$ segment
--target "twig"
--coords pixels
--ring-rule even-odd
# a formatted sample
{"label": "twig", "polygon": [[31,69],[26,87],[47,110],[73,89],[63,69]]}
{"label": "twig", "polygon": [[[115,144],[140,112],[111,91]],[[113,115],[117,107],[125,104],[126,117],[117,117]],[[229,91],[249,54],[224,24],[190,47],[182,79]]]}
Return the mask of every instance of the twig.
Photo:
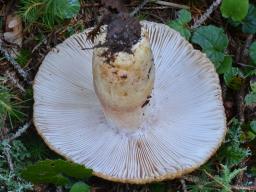
{"label": "twig", "polygon": [[191,175],[186,175],[188,176],[184,176],[181,178],[189,182],[196,183],[202,183],[199,177]]}
{"label": "twig", "polygon": [[246,87],[245,83],[243,83],[240,88],[239,92],[237,94],[237,106],[238,116],[241,123],[242,125],[245,121],[245,114],[244,116],[245,106],[244,102],[245,92]]}
{"label": "twig", "polygon": [[193,25],[192,24],[191,29],[194,29],[202,25],[208,18],[213,12],[218,7],[222,1],[223,0],[215,0],[211,5],[201,17],[195,21]]}
{"label": "twig", "polygon": [[41,45],[46,43],[47,41],[47,37],[44,37],[43,40],[42,40],[32,49],[32,53],[34,53]]}
{"label": "twig", "polygon": [[233,192],[229,189],[227,188],[226,187],[226,186],[218,180],[213,177],[215,176],[213,176],[205,170],[204,169],[205,174],[211,179],[215,181],[218,185],[225,189],[225,191]]}
{"label": "twig", "polygon": [[153,1],[153,3],[166,6],[177,8],[184,9],[190,9],[190,7],[188,6],[175,3],[168,2],[164,1],[156,0],[157,1]]}
{"label": "twig", "polygon": [[240,190],[254,191],[256,190],[256,186],[243,186],[235,185],[230,187],[233,189],[238,190]]}
{"label": "twig", "polygon": [[26,133],[26,131],[31,125],[32,124],[30,120],[29,122],[26,123],[18,129],[18,131],[12,136],[7,139],[7,142],[10,143],[11,142],[22,135],[25,131]]}
{"label": "twig", "polygon": [[5,74],[6,78],[10,81],[12,85],[16,86],[17,88],[21,90],[21,92],[25,93],[23,92],[25,92],[25,88],[20,84],[18,79],[16,79],[14,74],[7,70]]}
{"label": "twig", "polygon": [[245,44],[243,48],[243,51],[241,57],[243,59],[248,56],[248,49],[253,40],[254,36],[255,35],[252,34],[248,35],[247,40],[246,38]]}
{"label": "twig", "polygon": [[[239,119],[242,124],[245,122],[245,113],[244,115],[245,108],[244,99],[246,92],[246,80],[241,86],[241,87],[238,93],[237,94],[237,108]],[[236,59],[236,63],[239,65],[241,65],[240,61],[246,61],[246,59],[248,55],[248,49],[253,39],[253,35],[248,35],[242,50],[239,58],[239,55]]]}
{"label": "twig", "polygon": [[151,1],[149,0],[144,0],[141,4],[134,9],[130,14],[130,16],[134,16],[135,15],[149,2]]}
{"label": "twig", "polygon": [[180,180],[182,187],[183,192],[188,192],[186,184],[184,179],[180,179]]}
{"label": "twig", "polygon": [[2,45],[0,43],[0,52],[4,55],[5,59],[11,63],[13,67],[19,74],[28,84],[32,84],[31,80],[30,82],[29,80],[29,76],[27,72],[23,69],[22,68],[9,53],[8,51],[4,49]]}
{"label": "twig", "polygon": [[10,153],[10,148],[6,146],[4,148],[4,153],[6,157],[8,164],[9,167],[11,172],[15,171],[14,170],[14,167]]}
{"label": "twig", "polygon": [[166,9],[170,9],[170,7],[166,6],[150,6],[146,7],[143,7],[142,10],[159,10]]}
{"label": "twig", "polygon": [[253,68],[251,69],[256,69],[256,67],[251,65],[249,65],[242,63],[238,62],[237,65],[244,67]]}
{"label": "twig", "polygon": [[63,187],[62,186],[58,186],[56,190],[56,192],[63,192]]}

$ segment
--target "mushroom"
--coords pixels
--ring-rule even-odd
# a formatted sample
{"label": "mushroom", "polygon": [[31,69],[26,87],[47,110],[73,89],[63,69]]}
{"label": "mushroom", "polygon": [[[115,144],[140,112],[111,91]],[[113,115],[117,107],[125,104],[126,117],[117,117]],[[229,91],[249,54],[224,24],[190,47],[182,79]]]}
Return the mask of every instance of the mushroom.
{"label": "mushroom", "polygon": [[86,38],[91,28],[82,33],[73,35],[55,48],[46,56],[36,76],[34,83],[34,123],[38,132],[51,149],[68,159],[93,169],[95,175],[113,181],[141,184],[175,178],[194,170],[203,164],[216,152],[224,137],[226,130],[226,121],[218,76],[213,65],[207,57],[198,50],[196,50],[177,32],[165,25],[153,22],[141,21],[140,38],[127,50],[108,51],[111,47],[107,46],[108,26],[103,27],[103,31],[96,39],[95,44]]}

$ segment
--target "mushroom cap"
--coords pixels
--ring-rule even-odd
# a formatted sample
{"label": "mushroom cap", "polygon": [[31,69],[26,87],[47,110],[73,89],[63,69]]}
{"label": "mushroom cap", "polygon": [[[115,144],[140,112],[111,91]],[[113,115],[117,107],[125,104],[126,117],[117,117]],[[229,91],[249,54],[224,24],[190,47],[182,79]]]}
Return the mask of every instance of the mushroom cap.
{"label": "mushroom cap", "polygon": [[140,184],[167,179],[172,179],[194,170],[207,161],[220,145],[226,132],[226,122],[218,76],[213,65],[207,57],[199,51],[194,49],[180,34],[165,25],[152,22],[143,21],[142,24],[148,32],[155,64],[155,78],[154,87],[149,105],[145,111],[143,123],[135,132],[129,133],[117,132],[109,127],[100,104],[93,87],[92,64],[92,49],[83,49],[93,47],[92,43],[86,39],[89,29],[82,33],[74,35],[52,50],[45,58],[38,72],[34,82],[34,123],[37,130],[51,149],[68,159],[93,169],[95,175],[109,180]]}

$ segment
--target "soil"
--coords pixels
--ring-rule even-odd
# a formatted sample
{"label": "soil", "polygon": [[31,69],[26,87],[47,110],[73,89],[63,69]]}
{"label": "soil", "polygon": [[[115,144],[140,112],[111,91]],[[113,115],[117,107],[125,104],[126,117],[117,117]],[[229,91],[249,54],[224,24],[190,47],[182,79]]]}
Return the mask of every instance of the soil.
{"label": "soil", "polygon": [[108,23],[107,32],[106,42],[105,44],[107,45],[108,49],[112,54],[115,53],[123,51],[126,52],[131,53],[131,50],[132,46],[138,42],[140,38],[141,34],[141,26],[138,20],[138,19],[129,16],[129,14],[125,13],[118,13],[120,14],[113,15],[111,20],[109,24]]}

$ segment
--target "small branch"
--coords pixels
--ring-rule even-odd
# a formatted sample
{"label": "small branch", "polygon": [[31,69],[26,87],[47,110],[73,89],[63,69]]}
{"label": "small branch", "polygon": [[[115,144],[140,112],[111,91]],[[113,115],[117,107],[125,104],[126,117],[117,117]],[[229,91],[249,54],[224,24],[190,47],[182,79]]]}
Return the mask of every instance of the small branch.
{"label": "small branch", "polygon": [[211,179],[215,181],[219,186],[225,189],[225,191],[233,192],[229,189],[227,188],[226,187],[223,183],[222,183],[214,178],[214,176],[213,176],[205,170],[204,169],[205,174]]}
{"label": "small branch", "polygon": [[5,146],[4,149],[4,153],[6,157],[8,164],[9,167],[11,172],[15,171],[14,170],[14,167],[10,153],[10,148]]}
{"label": "small branch", "polygon": [[251,69],[256,69],[256,67],[251,65],[249,65],[242,63],[238,62],[237,65],[244,67],[253,68]]}
{"label": "small branch", "polygon": [[27,72],[23,69],[22,68],[9,53],[8,51],[4,49],[2,45],[0,43],[0,52],[4,55],[5,59],[11,63],[13,67],[25,81],[29,84],[33,83],[30,81],[29,80],[29,76]]}
{"label": "small branch", "polygon": [[130,14],[130,16],[134,16],[135,15],[149,2],[151,1],[149,0],[144,0],[141,4],[134,9]]}
{"label": "small branch", "polygon": [[248,36],[245,42],[245,46],[244,44],[242,55],[241,54],[242,59],[248,56],[249,53],[248,52],[249,47],[251,44],[253,40],[254,36],[255,35],[252,34],[248,35]]}
{"label": "small branch", "polygon": [[[246,92],[246,82],[248,81],[244,80],[246,81],[242,84],[240,89],[236,96],[237,104],[237,110],[239,119],[242,124],[245,122],[245,113],[244,115],[245,109],[244,99]],[[248,49],[252,41],[254,36],[252,35],[248,35],[242,50],[239,55],[236,59],[236,63],[239,65],[241,65],[240,61],[246,61],[246,59],[248,55]]]}
{"label": "small branch", "polygon": [[164,1],[159,1],[161,0],[157,1],[159,0],[155,1],[153,1],[153,3],[161,5],[166,6],[177,8],[184,9],[190,9],[190,7],[188,6],[175,3],[168,2]]}
{"label": "small branch", "polygon": [[18,131],[12,136],[7,139],[7,142],[10,143],[11,142],[22,135],[22,134],[26,132],[27,130],[31,125],[32,124],[30,120],[29,122],[26,123],[18,129]]}
{"label": "small branch", "polygon": [[183,192],[188,192],[186,184],[184,179],[180,179],[180,180],[182,187]]}
{"label": "small branch", "polygon": [[10,81],[12,85],[16,86],[17,88],[21,90],[21,92],[25,93],[23,92],[25,92],[25,88],[20,84],[18,79],[16,78],[14,74],[7,70],[5,74],[6,78]]}
{"label": "small branch", "polygon": [[255,191],[256,190],[256,186],[242,186],[234,185],[236,186],[231,186],[232,189],[239,190]]}
{"label": "small branch", "polygon": [[46,43],[47,41],[47,37],[45,37],[32,49],[32,53],[34,53],[41,45]]}
{"label": "small branch", "polygon": [[245,91],[246,87],[244,82],[241,86],[241,87],[238,93],[237,94],[237,99],[236,97],[237,103],[237,110],[239,119],[242,125],[245,121],[245,117],[244,113],[245,109],[244,99],[245,95]]}
{"label": "small branch", "polygon": [[202,183],[200,180],[200,178],[196,176],[190,175],[186,175],[188,176],[184,176],[181,178],[189,182],[196,183]]}
{"label": "small branch", "polygon": [[215,0],[211,5],[201,17],[195,21],[193,25],[192,24],[191,29],[194,29],[202,25],[209,17],[213,12],[214,10],[218,8],[218,7],[222,1],[223,0]]}

